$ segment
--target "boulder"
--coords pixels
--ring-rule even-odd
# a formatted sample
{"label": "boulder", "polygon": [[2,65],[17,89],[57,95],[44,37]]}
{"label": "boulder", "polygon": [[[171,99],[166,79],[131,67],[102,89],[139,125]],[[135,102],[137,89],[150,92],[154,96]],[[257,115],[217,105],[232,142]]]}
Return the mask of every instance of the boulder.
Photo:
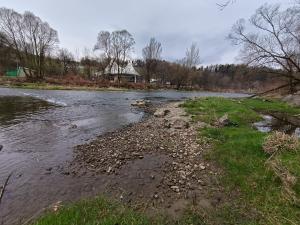
{"label": "boulder", "polygon": [[167,109],[158,109],[154,114],[155,117],[157,117],[161,118],[166,116],[166,115],[171,111]]}

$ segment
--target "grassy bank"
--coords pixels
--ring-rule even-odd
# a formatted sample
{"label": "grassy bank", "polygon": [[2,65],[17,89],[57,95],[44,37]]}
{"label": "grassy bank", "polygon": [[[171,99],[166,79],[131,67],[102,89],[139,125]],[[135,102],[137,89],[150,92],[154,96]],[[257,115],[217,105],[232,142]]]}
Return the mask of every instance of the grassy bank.
{"label": "grassy bank", "polygon": [[[224,220],[224,224],[300,224],[300,212],[299,203],[291,202],[284,194],[284,187],[281,181],[267,165],[266,162],[269,157],[263,150],[262,145],[266,134],[261,133],[252,128],[252,123],[260,120],[259,110],[265,113],[272,112],[284,112],[288,114],[295,115],[300,114],[300,109],[289,106],[284,103],[276,101],[266,101],[255,99],[235,100],[231,100],[219,98],[208,98],[195,101],[188,101],[185,105],[187,112],[193,115],[194,119],[204,121],[210,124],[214,124],[218,118],[227,113],[234,126],[220,128],[212,127],[203,129],[199,132],[203,141],[207,141],[213,144],[213,149],[208,156],[209,159],[217,162],[224,170],[223,184],[229,193],[235,192],[238,197],[236,203],[238,206],[236,211],[223,209],[220,213]],[[293,189],[299,200],[300,194],[300,152],[292,152],[286,151],[278,156],[282,166],[290,171],[298,180]]]}
{"label": "grassy bank", "polygon": [[119,88],[114,87],[102,88],[98,87],[78,86],[62,85],[58,85],[43,83],[24,83],[26,82],[19,84],[10,84],[0,85],[0,87],[11,88],[31,89],[42,90],[68,90],[87,91],[128,91],[133,89]]}

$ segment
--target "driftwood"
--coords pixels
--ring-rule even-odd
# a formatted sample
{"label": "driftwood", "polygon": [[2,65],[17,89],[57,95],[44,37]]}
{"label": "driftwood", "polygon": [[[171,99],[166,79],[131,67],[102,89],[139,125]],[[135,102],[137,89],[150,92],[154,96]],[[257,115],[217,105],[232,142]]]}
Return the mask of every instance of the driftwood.
{"label": "driftwood", "polygon": [[[271,92],[276,91],[282,89],[291,85],[290,83],[288,84],[282,85],[278,87],[272,89],[261,93],[254,94],[248,97],[249,98],[253,98],[258,96],[262,96]],[[300,82],[294,82],[293,85],[296,85],[300,83]]]}
{"label": "driftwood", "polygon": [[1,201],[4,195],[5,190],[7,185],[8,185],[9,180],[12,175],[12,173],[10,174],[9,175],[6,179],[4,185],[3,184],[2,189],[0,193],[0,203],[1,205]]}

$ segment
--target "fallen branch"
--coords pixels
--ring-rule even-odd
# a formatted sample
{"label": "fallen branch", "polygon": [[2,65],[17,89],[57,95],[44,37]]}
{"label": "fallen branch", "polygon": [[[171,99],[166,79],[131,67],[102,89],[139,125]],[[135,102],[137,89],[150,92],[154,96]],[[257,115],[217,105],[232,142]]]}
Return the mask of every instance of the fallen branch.
{"label": "fallen branch", "polygon": [[8,185],[9,180],[12,174],[13,173],[9,174],[9,175],[6,179],[4,185],[3,184],[2,189],[0,195],[0,203],[1,205],[1,201],[4,195],[5,190],[7,185]]}
{"label": "fallen branch", "polygon": [[[284,84],[286,85],[282,85],[273,89],[260,93],[256,94],[254,94],[248,97],[249,98],[253,98],[255,97],[264,95],[271,92],[279,90],[286,87],[290,86],[290,84]],[[296,85],[300,83],[300,82],[294,82],[293,85]]]}

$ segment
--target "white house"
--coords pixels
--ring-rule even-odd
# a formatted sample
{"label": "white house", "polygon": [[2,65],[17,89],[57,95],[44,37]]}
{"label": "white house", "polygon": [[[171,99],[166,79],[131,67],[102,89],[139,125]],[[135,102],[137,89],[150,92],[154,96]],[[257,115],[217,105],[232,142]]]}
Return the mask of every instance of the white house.
{"label": "white house", "polygon": [[[120,78],[120,80],[124,80],[128,82],[132,82],[136,83],[140,81],[142,77],[135,69],[131,61],[130,60],[125,68],[119,68],[119,72],[118,69],[118,65],[115,63],[113,63],[112,67],[111,65],[106,68],[104,74],[109,76],[110,80],[112,80],[115,82],[117,82]],[[110,69],[111,66],[111,71]],[[102,75],[101,73],[100,76]]]}

